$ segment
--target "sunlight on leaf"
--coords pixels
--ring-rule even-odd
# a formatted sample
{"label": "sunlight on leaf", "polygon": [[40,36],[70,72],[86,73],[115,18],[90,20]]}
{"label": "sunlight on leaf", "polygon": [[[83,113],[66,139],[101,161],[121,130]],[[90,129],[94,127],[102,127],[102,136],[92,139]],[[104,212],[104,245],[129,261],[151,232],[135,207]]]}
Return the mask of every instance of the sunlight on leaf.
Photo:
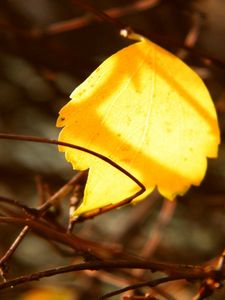
{"label": "sunlight on leaf", "polygon": [[[175,56],[151,42],[145,39],[118,52],[107,59],[79,86],[75,89],[71,96],[72,100],[62,108],[56,125],[63,128],[59,136],[59,140],[88,148],[109,158],[128,171],[146,186],[146,192],[134,201],[142,200],[157,187],[160,194],[171,200],[178,195],[183,195],[191,185],[199,185],[205,174],[207,166],[207,157],[216,157],[220,138],[216,113],[212,100],[202,80],[191,69]],[[121,201],[138,191],[139,187],[133,181],[118,170],[100,159],[80,151],[60,146],[59,150],[65,152],[66,158],[76,170],[84,170],[90,168],[83,201],[75,213],[75,217],[95,209],[101,208]]]}

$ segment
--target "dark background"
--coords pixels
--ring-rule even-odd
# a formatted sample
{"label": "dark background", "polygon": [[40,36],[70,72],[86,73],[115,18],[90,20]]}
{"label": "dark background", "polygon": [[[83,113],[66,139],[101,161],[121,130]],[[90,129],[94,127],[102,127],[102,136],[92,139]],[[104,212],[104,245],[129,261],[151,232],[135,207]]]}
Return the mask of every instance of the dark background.
{"label": "dark background", "polygon": [[[124,208],[107,214],[87,222],[79,228],[80,235],[93,240],[122,243],[128,251],[141,255],[145,245],[150,244],[149,258],[167,262],[197,264],[204,263],[219,255],[224,248],[225,232],[225,149],[224,145],[225,117],[225,6],[224,0],[169,1],[92,1],[99,9],[111,11],[115,6],[118,20],[132,27],[181,57],[202,77],[210,91],[218,113],[222,140],[218,160],[210,160],[206,178],[199,188],[193,188],[182,198],[177,199],[176,205],[165,202],[157,195],[133,207]],[[0,5],[0,132],[33,135],[51,138],[57,138],[59,130],[55,126],[59,109],[68,101],[70,92],[80,83],[106,58],[129,43],[119,35],[118,29],[115,25],[94,19],[90,13],[81,9],[71,0],[1,0]],[[53,146],[0,140],[0,195],[16,199],[29,206],[38,206],[38,199],[35,179],[38,174],[53,192],[71,178],[74,173],[62,154]],[[83,275],[78,278],[71,274],[43,280],[38,283],[18,287],[11,291],[0,292],[9,299],[32,299],[23,295],[38,286],[56,286],[64,287],[73,294],[67,297],[65,292],[61,299],[96,299],[98,294],[118,287],[116,283]],[[47,241],[30,234],[19,247],[11,262],[10,271],[12,275],[25,274],[55,266],[70,263],[71,259],[59,255]],[[176,299],[188,300],[194,295],[198,286],[181,283],[176,285],[169,285],[164,289]],[[4,253],[19,231],[18,227],[0,224],[0,254]],[[76,22],[74,28],[69,30],[59,22],[72,20]],[[221,290],[213,295],[210,299],[224,299],[225,293]],[[189,45],[191,49],[186,51],[183,45]],[[146,8],[139,7],[145,2]],[[169,299],[161,296],[157,296],[161,299]],[[127,7],[133,8],[129,13]]]}

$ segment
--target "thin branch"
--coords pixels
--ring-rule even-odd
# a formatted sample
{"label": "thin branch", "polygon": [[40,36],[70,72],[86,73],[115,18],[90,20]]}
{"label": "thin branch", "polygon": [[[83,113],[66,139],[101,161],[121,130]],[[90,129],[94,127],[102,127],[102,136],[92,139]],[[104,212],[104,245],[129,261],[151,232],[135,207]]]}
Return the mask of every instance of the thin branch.
{"label": "thin branch", "polygon": [[225,248],[220,256],[219,255],[218,261],[215,267],[215,269],[218,273],[218,276],[223,269],[224,269],[225,265]]}
{"label": "thin branch", "polygon": [[[9,203],[9,204],[18,206],[20,208],[24,209],[28,214],[33,215],[32,212],[36,211],[35,218],[38,218],[44,215],[50,206],[54,203],[61,197],[61,198],[66,194],[72,189],[76,182],[79,182],[82,177],[87,173],[85,172],[81,172],[77,174],[67,183],[58,191],[45,203],[37,209],[36,210],[29,208],[26,206],[19,203],[18,201],[14,200],[4,197],[0,197],[0,201],[3,201]],[[21,242],[29,231],[30,231],[30,229],[29,225],[25,225],[17,237],[11,245],[5,254],[1,257],[0,262],[0,267],[2,270],[3,273],[4,271],[6,262],[9,260],[16,250]]]}
{"label": "thin branch", "polygon": [[168,277],[163,277],[158,279],[141,282],[134,284],[128,286],[106,294],[99,298],[99,300],[101,300],[109,298],[113,296],[115,296],[130,290],[132,290],[143,287],[154,287],[159,285],[160,284],[168,282],[182,279],[182,278],[174,276],[166,276]]}
{"label": "thin branch", "polygon": [[42,205],[38,208],[39,214],[40,215],[41,215],[49,209],[52,205],[57,203],[58,201],[64,197],[73,190],[74,186],[79,183],[85,178],[85,180],[88,173],[87,171],[80,171],[82,172],[78,172],[74,177],[73,176],[69,182],[68,182],[61,188],[55,193]]}
{"label": "thin branch", "polygon": [[[4,29],[15,33],[23,37],[30,38],[39,38],[46,34],[50,34],[59,33],[80,28],[89,24],[94,18],[87,16],[82,17],[72,20],[54,23],[45,29],[35,28],[29,31],[23,29],[19,29],[11,24],[4,22],[0,22],[0,26]],[[162,43],[164,45],[176,47],[180,49],[186,50],[199,59],[201,59],[203,64],[208,65],[212,63],[220,68],[225,69],[225,61],[224,61],[209,54],[206,54],[181,41],[176,41],[172,39],[165,36],[161,36],[147,33],[142,31],[137,28],[131,31],[139,32],[150,39],[152,39],[156,42]],[[110,15],[110,10],[102,11],[96,7],[82,0],[71,0],[74,2],[80,7],[84,10],[93,14],[99,20],[105,21],[109,23],[114,24],[119,31],[122,29],[127,29],[131,30],[133,27],[123,24],[113,17],[117,17],[118,13],[115,8],[116,14],[115,12]],[[141,7],[145,5],[143,3],[146,1],[137,1],[137,10],[141,10]],[[154,6],[154,2],[158,4],[157,0],[152,0]],[[145,0],[150,2],[151,6],[151,0]],[[140,2],[142,4],[139,6]]]}
{"label": "thin branch", "polygon": [[[193,48],[189,39],[193,39],[193,35],[198,33],[193,31],[185,42],[178,42],[171,39],[171,38],[155,36],[155,40],[161,41],[162,43],[174,46],[181,49],[185,50],[189,52],[194,56],[202,59],[204,64],[208,64],[212,63],[221,68],[225,68],[225,62],[209,54],[206,54],[199,50]],[[118,12],[110,14],[110,10],[102,11],[95,6],[87,2],[80,0],[71,0],[77,5],[83,9],[95,15],[99,19],[115,25],[118,30],[122,30],[127,29],[133,32],[139,32],[138,28],[133,28],[130,26],[122,23],[116,19]],[[48,33],[61,32],[75,29],[84,26],[82,25],[87,25],[90,19],[87,17],[88,21],[83,20],[85,19],[75,21],[66,21],[60,24],[53,24],[48,27],[46,31]],[[153,35],[150,35],[146,33],[141,33],[152,40]],[[196,22],[194,30],[197,31],[199,30],[197,22]],[[36,36],[40,35],[37,29],[34,31]],[[155,4],[153,0],[153,5]],[[74,22],[74,24],[71,23]]]}
{"label": "thin branch", "polygon": [[9,197],[0,196],[0,202],[6,203],[10,205],[14,206],[23,210],[27,213],[29,214],[31,213],[33,209],[30,208],[25,205],[24,205],[17,201],[18,200],[7,198]]}
{"label": "thin branch", "polygon": [[137,192],[118,203],[106,206],[90,212],[88,212],[82,215],[77,217],[76,221],[82,221],[87,218],[92,218],[97,215],[104,213],[111,210],[115,208],[129,203],[134,199],[144,193],[146,190],[145,186],[134,176],[126,170],[116,163],[107,157],[101,154],[94,151],[81,146],[75,145],[69,143],[63,142],[57,140],[32,136],[17,135],[13,134],[8,134],[0,133],[0,139],[12,140],[32,142],[49,144],[58,145],[75,149],[79,150],[92,155],[99,158],[112,166],[118,170],[129,178],[141,188]]}
{"label": "thin branch", "polygon": [[[6,252],[0,259],[0,268],[2,271],[3,275],[4,275],[6,267],[6,263],[11,257],[16,250],[19,245],[29,231],[29,226],[26,225],[21,231],[17,237],[10,246],[8,250]],[[17,201],[13,199],[11,199],[4,197],[0,196],[0,201],[17,207],[23,210],[28,214],[31,214],[33,209],[21,204]]]}
{"label": "thin branch", "polygon": [[213,294],[215,290],[220,288],[223,286],[222,282],[225,278],[224,279],[225,260],[225,250],[224,250],[218,260],[215,266],[214,267],[214,272],[215,272],[214,276],[209,277],[204,280],[203,281],[200,288],[198,292],[192,299],[193,300],[202,300],[206,299]]}
{"label": "thin branch", "polygon": [[[157,248],[161,240],[163,232],[165,227],[170,221],[173,215],[176,205],[176,201],[172,201],[172,202],[165,199],[164,200],[164,201],[161,209],[157,219],[153,226],[153,227],[149,235],[148,239],[143,248],[140,252],[140,256],[146,259],[149,259]],[[143,276],[145,270],[141,269],[137,269],[132,272],[135,276],[139,276],[139,277]]]}
{"label": "thin branch", "polygon": [[117,27],[118,30],[120,30],[127,27],[127,26],[123,24],[123,23],[116,19],[115,19],[103,11],[99,9],[88,1],[80,0],[71,0],[72,2],[73,3],[80,7],[80,8],[93,14],[98,18],[103,21],[105,21],[112,24]]}
{"label": "thin branch", "polygon": [[112,257],[115,253],[116,255],[120,249],[106,245],[102,245],[96,242],[91,241],[83,239],[73,234],[68,234],[65,228],[55,228],[51,226],[52,224],[47,223],[42,220],[38,219],[26,218],[20,217],[22,218],[16,217],[0,217],[0,223],[4,223],[25,225],[29,226],[33,231],[43,238],[57,242],[65,245],[73,249],[78,253],[84,256],[88,255],[99,259]]}
{"label": "thin branch", "polygon": [[[198,280],[206,278],[213,277],[213,270],[209,270],[199,266],[181,265],[154,262],[146,261],[118,261],[114,260],[114,261],[108,260],[110,261],[97,261],[80,264],[64,266],[46,270],[28,275],[18,277],[1,284],[0,285],[0,289],[3,289],[16,286],[24,283],[39,280],[39,279],[65,273],[81,271],[86,270],[108,270],[124,268],[132,269],[136,268],[137,269],[144,268],[142,269],[150,270],[154,272],[159,271],[164,272],[170,274],[178,279]],[[223,275],[225,278],[225,269]]]}
{"label": "thin branch", "polygon": [[160,211],[157,219],[154,223],[150,233],[148,239],[143,248],[140,252],[140,256],[145,258],[146,259],[150,258],[158,246],[161,240],[163,232],[166,226],[167,226],[171,219],[174,213],[176,205],[176,201],[169,201],[166,199],[164,199],[162,207]]}
{"label": "thin branch", "polygon": [[[193,49],[199,37],[202,24],[202,15],[198,12],[194,12],[192,18],[192,23],[186,36],[184,40],[183,45]],[[176,54],[178,56],[183,60],[185,59],[187,55],[187,51],[181,48],[181,49],[178,50]]]}
{"label": "thin branch", "polygon": [[[64,21],[51,24],[46,28],[44,30],[44,34],[56,34],[77,29],[82,28],[90,24],[95,21],[106,21],[106,19],[100,18],[98,14],[98,18],[94,17],[90,15],[85,15],[83,16],[72,19]],[[161,1],[159,0],[140,0],[135,2],[128,5],[117,7],[110,8],[102,12],[112,18],[118,18],[122,16],[146,10],[155,6]],[[35,29],[35,34],[42,34],[41,30]],[[110,23],[112,23],[111,20]],[[121,27],[118,28],[121,29]]]}
{"label": "thin branch", "polygon": [[45,186],[42,181],[42,177],[38,175],[36,175],[35,178],[36,188],[39,201],[39,205],[40,205],[44,204],[47,200],[47,198],[49,198],[46,192]]}
{"label": "thin branch", "polygon": [[5,254],[1,257],[0,262],[0,267],[3,271],[4,272],[6,262],[9,260],[16,250],[21,242],[24,238],[26,235],[30,230],[29,226],[24,226],[24,227],[21,231],[17,237],[11,245]]}
{"label": "thin branch", "polygon": [[151,34],[151,35],[142,33],[151,39],[154,38],[154,40],[157,44],[157,42],[166,46],[172,46],[174,47],[183,49],[189,52],[195,57],[201,60],[204,65],[209,66],[211,63],[220,68],[221,68],[225,69],[225,61],[222,60],[200,50],[186,44],[185,44],[181,41],[177,41],[169,37],[156,35]]}

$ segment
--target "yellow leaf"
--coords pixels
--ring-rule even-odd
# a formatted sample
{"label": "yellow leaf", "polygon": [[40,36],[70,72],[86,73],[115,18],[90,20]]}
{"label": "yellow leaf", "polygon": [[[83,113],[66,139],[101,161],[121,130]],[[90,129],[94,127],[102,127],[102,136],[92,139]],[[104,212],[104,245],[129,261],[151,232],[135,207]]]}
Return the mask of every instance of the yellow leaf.
{"label": "yellow leaf", "polygon": [[[72,100],[61,109],[57,123],[57,127],[64,127],[60,133],[59,140],[88,148],[109,158],[129,172],[145,185],[146,192],[134,200],[140,200],[150,193],[157,187],[160,193],[165,197],[172,200],[178,195],[184,194],[191,185],[199,185],[205,174],[207,166],[207,157],[216,157],[220,138],[216,113],[214,106],[206,87],[200,78],[191,69],[175,56],[148,40],[144,39],[116,53],[103,62],[71,95]],[[104,161],[89,154],[69,148],[60,146],[59,150],[65,152],[66,159],[72,163],[74,169],[81,170],[89,168],[88,180],[85,189],[84,200],[75,213],[74,217],[79,216],[93,210],[117,203],[137,192],[140,188],[131,179]]]}
{"label": "yellow leaf", "polygon": [[21,297],[21,300],[70,300],[75,299],[74,297],[74,293],[72,293],[69,289],[63,288],[57,289],[59,288],[46,287],[42,287],[44,288],[38,288],[29,290],[29,291],[24,293]]}

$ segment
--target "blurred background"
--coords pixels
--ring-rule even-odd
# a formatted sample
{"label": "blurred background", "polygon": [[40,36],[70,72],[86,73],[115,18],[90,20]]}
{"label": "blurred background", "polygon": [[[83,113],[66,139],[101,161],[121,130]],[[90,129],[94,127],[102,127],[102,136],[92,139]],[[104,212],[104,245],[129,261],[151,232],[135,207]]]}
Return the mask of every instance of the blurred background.
{"label": "blurred background", "polygon": [[[127,251],[151,259],[174,263],[195,264],[205,263],[222,253],[225,243],[225,102],[225,2],[221,0],[201,0],[197,1],[173,0],[123,0],[91,1],[95,6],[147,36],[179,56],[201,76],[209,89],[218,113],[222,141],[218,160],[210,160],[206,178],[199,188],[194,187],[183,197],[172,203],[163,200],[155,193],[142,203],[111,212],[86,222],[77,229],[79,235],[87,239],[122,244]],[[70,93],[107,57],[130,43],[119,35],[118,28],[112,24],[98,20],[90,13],[79,8],[74,0],[1,0],[0,5],[0,131],[6,133],[24,134],[52,138],[57,138],[59,131],[55,126],[59,109],[68,101]],[[58,152],[56,147],[22,142],[0,140],[0,195],[15,199],[33,208],[38,205],[37,184],[37,176],[54,192],[74,175],[70,165],[65,161],[63,154]],[[61,275],[0,292],[7,299],[33,300],[38,299],[71,299],[95,299],[104,292],[127,285],[121,278],[87,272],[79,276],[75,274]],[[70,263],[72,259],[63,256],[46,241],[35,235],[29,234],[15,253],[10,265],[10,276],[16,276]],[[164,294],[155,291],[156,299],[191,299],[200,286],[184,282],[163,285]],[[0,255],[4,254],[19,232],[18,226],[0,224]],[[225,299],[225,290],[219,290],[210,299]],[[68,203],[65,204],[63,221],[67,218]]]}

